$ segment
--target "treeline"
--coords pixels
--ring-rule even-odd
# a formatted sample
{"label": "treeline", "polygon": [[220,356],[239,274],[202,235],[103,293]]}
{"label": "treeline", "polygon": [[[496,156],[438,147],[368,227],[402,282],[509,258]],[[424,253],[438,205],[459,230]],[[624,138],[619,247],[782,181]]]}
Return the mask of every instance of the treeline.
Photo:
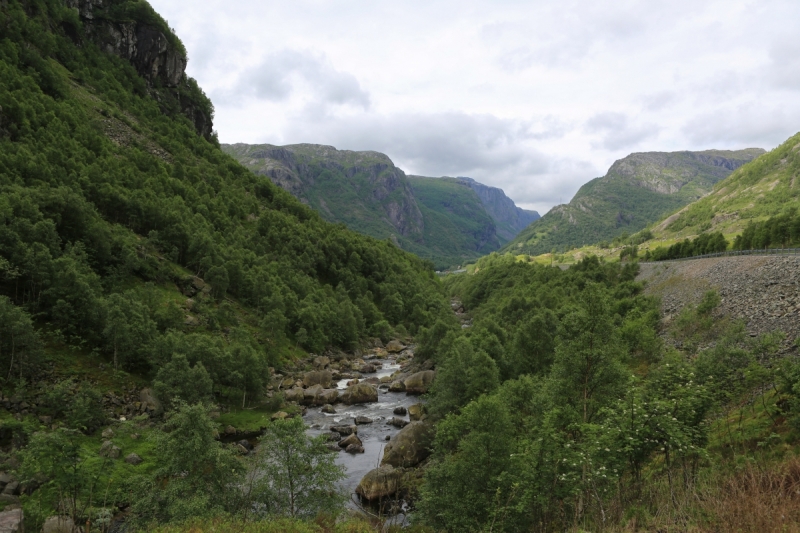
{"label": "treeline", "polygon": [[[31,316],[66,344],[106,353],[116,367],[152,376],[179,351],[192,365],[203,364],[216,384],[258,393],[269,365],[278,364],[291,346],[318,352],[329,347],[351,348],[367,337],[390,337],[394,332],[413,333],[449,311],[430,264],[397,249],[394,245],[357,235],[342,226],[329,224],[264,177],[254,176],[197,133],[186,117],[166,115],[132,66],[86,40],[78,14],[59,0],[10,1],[0,7],[0,210],[0,291],[3,309],[19,318],[0,325],[0,362],[12,376],[34,377],[41,342],[10,340],[12,327],[28,330]],[[133,16],[143,2],[116,2],[115,10]],[[197,106],[211,105],[197,88]]]}
{"label": "treeline", "polygon": [[647,250],[643,257],[645,261],[658,261],[679,259],[723,252],[727,250],[728,246],[728,242],[721,232],[715,232],[702,234],[694,239],[685,239],[684,241],[676,243],[666,248],[662,246],[651,251]]}
{"label": "treeline", "polygon": [[[433,458],[422,485],[418,519],[440,531],[522,531],[618,530],[635,516],[637,527],[663,529],[716,520],[703,499],[691,495],[705,475],[714,413],[728,410],[755,387],[763,396],[773,393],[759,388],[775,379],[774,371],[760,364],[777,351],[780,334],[750,339],[741,324],[719,327],[712,314],[720,299],[714,292],[706,294],[699,306],[686,308],[668,330],[681,344],[684,353],[663,346],[657,301],[643,294],[642,285],[633,281],[638,269],[635,263],[607,264],[589,257],[566,271],[494,257],[474,274],[448,278],[445,284],[464,304],[473,318],[473,326],[462,331],[440,324],[425,332],[419,352],[434,358],[439,366],[428,408],[438,421]],[[782,390],[791,391],[798,374],[794,369]],[[703,489],[715,495],[713,484]]]}
{"label": "treeline", "polygon": [[784,214],[772,217],[767,220],[758,222],[751,221],[740,235],[735,238],[732,249],[741,250],[776,248],[785,248],[800,245],[800,216],[795,208],[791,208]]}

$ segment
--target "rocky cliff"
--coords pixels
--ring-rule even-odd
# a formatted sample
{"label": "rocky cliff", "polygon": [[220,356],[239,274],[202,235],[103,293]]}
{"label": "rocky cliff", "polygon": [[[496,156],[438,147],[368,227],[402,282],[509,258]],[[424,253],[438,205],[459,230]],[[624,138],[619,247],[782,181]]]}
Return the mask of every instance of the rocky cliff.
{"label": "rocky cliff", "polygon": [[475,192],[489,215],[493,218],[497,227],[497,234],[505,241],[510,241],[522,230],[540,217],[538,212],[521,209],[499,188],[487,186],[467,177],[458,177],[457,180],[467,186]]}
{"label": "rocky cliff", "polygon": [[129,61],[147,83],[150,93],[159,103],[164,113],[169,115],[182,114],[190,120],[198,134],[211,139],[213,127],[213,106],[194,81],[186,76],[187,56],[185,49],[180,41],[169,28],[164,20],[145,2],[125,0],[64,0],[67,6],[77,10],[82,23],[83,35],[71,35],[74,41],[86,40],[95,43],[103,51]]}

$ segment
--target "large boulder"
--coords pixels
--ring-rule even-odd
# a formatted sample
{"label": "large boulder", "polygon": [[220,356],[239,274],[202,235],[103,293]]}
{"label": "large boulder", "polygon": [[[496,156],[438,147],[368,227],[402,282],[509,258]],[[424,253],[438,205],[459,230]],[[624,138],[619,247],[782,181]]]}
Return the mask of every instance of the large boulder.
{"label": "large boulder", "polygon": [[319,405],[332,404],[336,402],[338,398],[338,390],[334,389],[324,389],[321,385],[317,384],[304,390],[304,394],[302,403],[306,405]]}
{"label": "large boulder", "polygon": [[317,396],[325,389],[321,384],[316,384],[304,390],[302,403],[306,405],[313,405]]}
{"label": "large boulder", "polygon": [[297,402],[299,403],[303,401],[304,397],[304,389],[297,387],[286,391],[284,397],[287,402]]}
{"label": "large boulder", "polygon": [[435,371],[431,370],[418,372],[410,376],[404,381],[405,389],[408,394],[423,394],[427,392],[435,376]]}
{"label": "large boulder", "polygon": [[317,356],[313,361],[313,366],[318,369],[323,369],[329,366],[331,362],[330,363],[330,358],[323,356]]}
{"label": "large boulder", "polygon": [[349,446],[354,444],[359,446],[363,446],[362,442],[357,435],[354,433],[341,440],[338,444],[341,448],[346,448]]}
{"label": "large boulder", "polygon": [[390,353],[399,353],[407,347],[398,340],[391,340],[386,346],[386,351]]}
{"label": "large boulder", "polygon": [[414,467],[429,456],[431,452],[430,448],[433,442],[435,433],[433,425],[426,422],[419,421],[408,424],[385,446],[383,458],[380,465],[390,465],[396,467]]}
{"label": "large boulder", "polygon": [[418,421],[423,419],[424,415],[424,404],[418,403],[413,405],[409,406],[408,410],[408,414],[411,421]]}
{"label": "large boulder", "polygon": [[356,493],[362,498],[369,501],[376,501],[393,495],[400,489],[403,476],[403,470],[386,465],[370,471],[363,477],[356,489]]}
{"label": "large boulder", "polygon": [[347,388],[341,398],[344,403],[349,405],[376,402],[378,399],[378,393],[377,388],[370,384],[366,383],[357,383]]}
{"label": "large boulder", "polygon": [[147,409],[154,413],[159,414],[162,412],[162,404],[158,399],[153,391],[149,388],[145,388],[140,391],[140,401],[143,409]]}
{"label": "large boulder", "polygon": [[22,508],[1,512],[0,513],[0,533],[23,533],[24,529],[24,517]]}
{"label": "large boulder", "polygon": [[303,383],[305,387],[310,387],[316,385],[320,385],[324,388],[329,388],[332,381],[332,373],[327,370],[323,370],[319,371],[312,371],[305,374],[303,378]]}
{"label": "large boulder", "polygon": [[60,516],[52,516],[46,519],[42,528],[42,533],[76,533],[80,531],[80,529],[73,521],[70,517]]}

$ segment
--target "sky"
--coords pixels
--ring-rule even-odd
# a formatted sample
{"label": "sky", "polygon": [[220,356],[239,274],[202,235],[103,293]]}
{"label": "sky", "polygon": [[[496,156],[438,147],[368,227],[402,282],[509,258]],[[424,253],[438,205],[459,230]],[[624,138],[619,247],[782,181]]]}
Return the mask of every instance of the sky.
{"label": "sky", "polygon": [[556,204],[568,202],[582,184],[605,173],[613,162],[633,152],[775,147],[800,130],[800,0],[791,0],[402,0],[149,0],[185,43],[189,55],[188,74],[196,79],[215,104],[215,127],[222,143],[324,144],[347,150],[372,150],[386,153],[405,173],[429,176],[469,176],[485,184],[502,188],[518,205],[544,213]]}

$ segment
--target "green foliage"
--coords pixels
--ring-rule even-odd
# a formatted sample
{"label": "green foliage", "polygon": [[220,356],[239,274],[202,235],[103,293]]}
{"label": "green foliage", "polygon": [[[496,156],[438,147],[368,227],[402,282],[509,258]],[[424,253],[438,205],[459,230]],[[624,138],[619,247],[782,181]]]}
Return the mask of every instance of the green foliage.
{"label": "green foliage", "polygon": [[42,406],[47,414],[57,419],[64,419],[69,428],[91,433],[106,422],[106,417],[102,407],[102,398],[99,392],[94,389],[87,383],[77,384],[71,379],[65,379],[46,389],[41,399]]}
{"label": "green foliage", "polygon": [[776,247],[785,248],[800,244],[800,217],[796,208],[792,207],[787,212],[760,222],[750,221],[742,233],[736,237],[733,243],[733,249],[738,250],[764,249]]}
{"label": "green foliage", "polygon": [[715,232],[702,234],[692,240],[686,239],[684,241],[673,244],[667,248],[659,247],[652,251],[648,250],[643,258],[647,261],[657,261],[678,259],[723,252],[727,250],[728,246],[728,242],[721,232]]}
{"label": "green foliage", "polygon": [[260,441],[257,458],[248,477],[249,497],[254,513],[263,517],[313,518],[321,514],[336,515],[342,510],[346,497],[336,485],[344,476],[344,469],[335,463],[335,457],[325,446],[325,437],[311,438],[305,433],[306,427],[300,417],[271,423]]}
{"label": "green foliage", "polygon": [[164,402],[166,408],[171,408],[181,403],[192,404],[202,403],[210,400],[213,384],[211,378],[201,362],[197,362],[191,368],[185,355],[176,353],[167,364],[160,368],[153,382],[153,388],[160,401]]}
{"label": "green foliage", "polygon": [[22,309],[16,306],[6,296],[0,296],[0,360],[5,378],[9,379],[13,376],[20,378],[29,378],[35,376],[42,356],[42,343],[38,334],[34,328],[29,314]]}
{"label": "green foliage", "polygon": [[135,525],[141,526],[206,517],[217,516],[237,509],[241,502],[241,493],[237,487],[243,478],[244,466],[236,458],[233,451],[214,439],[215,425],[209,417],[205,406],[198,404],[191,406],[183,403],[167,422],[166,432],[153,434],[158,449],[157,469],[153,476],[137,476],[130,481],[131,501]]}

